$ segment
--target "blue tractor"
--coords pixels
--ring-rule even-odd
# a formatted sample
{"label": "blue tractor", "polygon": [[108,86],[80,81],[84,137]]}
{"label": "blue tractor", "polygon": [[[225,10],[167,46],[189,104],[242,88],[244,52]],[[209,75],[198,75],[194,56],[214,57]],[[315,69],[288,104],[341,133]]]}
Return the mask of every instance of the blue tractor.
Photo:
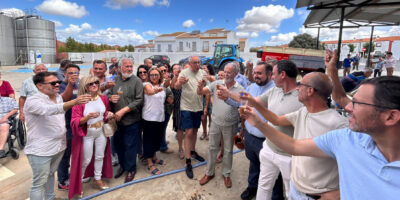
{"label": "blue tractor", "polygon": [[236,61],[240,64],[240,73],[244,74],[244,67],[243,63],[244,61],[243,59],[239,57],[239,49],[240,51],[239,45],[231,44],[216,44],[214,54],[212,58],[207,58],[202,60],[202,64],[206,64],[208,63],[212,65],[213,66],[216,73],[221,70],[224,70],[225,65],[229,62]]}

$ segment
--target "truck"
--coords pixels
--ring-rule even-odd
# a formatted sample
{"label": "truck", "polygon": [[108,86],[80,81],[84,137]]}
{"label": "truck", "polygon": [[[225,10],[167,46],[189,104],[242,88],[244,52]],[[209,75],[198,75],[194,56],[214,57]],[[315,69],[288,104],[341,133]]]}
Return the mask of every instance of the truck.
{"label": "truck", "polygon": [[298,48],[282,47],[274,46],[266,46],[261,50],[257,50],[257,57],[260,58],[264,62],[269,60],[267,59],[284,60],[289,60],[295,63],[301,75],[304,75],[310,72],[322,70],[325,70],[324,58],[325,52],[324,50]]}
{"label": "truck", "polygon": [[229,62],[235,61],[239,63],[240,67],[240,72],[244,74],[244,66],[243,64],[244,60],[240,57],[239,56],[239,52],[240,50],[239,45],[233,44],[216,44],[214,53],[212,58],[207,58],[203,59],[202,64],[207,64],[207,63],[212,65],[216,73],[221,70],[224,70],[225,65]]}

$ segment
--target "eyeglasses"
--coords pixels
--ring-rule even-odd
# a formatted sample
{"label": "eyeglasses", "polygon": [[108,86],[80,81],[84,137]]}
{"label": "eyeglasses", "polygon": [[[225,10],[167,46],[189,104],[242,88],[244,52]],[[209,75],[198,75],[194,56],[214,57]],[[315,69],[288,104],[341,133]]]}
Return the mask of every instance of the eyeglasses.
{"label": "eyeglasses", "polygon": [[79,75],[79,72],[69,72],[66,74],[71,75]]}
{"label": "eyeglasses", "polygon": [[316,92],[317,90],[317,89],[310,85],[301,83],[299,82],[295,83],[298,85],[296,86],[303,86],[313,88]]}
{"label": "eyeglasses", "polygon": [[49,84],[53,86],[57,86],[55,85],[59,84],[63,82],[59,80],[58,81],[46,82],[48,83],[44,82],[41,84]]}
{"label": "eyeglasses", "polygon": [[90,86],[88,87],[95,85],[99,85],[100,83],[100,81],[96,81],[94,82],[88,83],[87,86]]}
{"label": "eyeglasses", "polygon": [[396,108],[395,108],[384,106],[372,104],[361,102],[353,100],[351,100],[353,109],[355,106],[355,104],[358,104],[371,106],[385,109],[398,109]]}
{"label": "eyeglasses", "polygon": [[139,74],[147,74],[147,71],[140,71]]}
{"label": "eyeglasses", "polygon": [[160,70],[161,73],[164,73],[168,70]]}
{"label": "eyeglasses", "polygon": [[160,75],[158,74],[151,74],[148,76],[153,77],[158,77]]}

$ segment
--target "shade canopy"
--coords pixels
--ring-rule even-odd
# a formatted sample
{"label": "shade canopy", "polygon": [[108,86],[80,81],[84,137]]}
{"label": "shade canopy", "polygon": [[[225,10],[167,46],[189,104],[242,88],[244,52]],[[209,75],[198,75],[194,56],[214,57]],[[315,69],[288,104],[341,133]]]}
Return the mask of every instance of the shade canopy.
{"label": "shade canopy", "polygon": [[305,28],[316,28],[320,27],[331,28],[339,28],[341,16],[342,8],[344,8],[343,24],[343,28],[355,28],[365,26],[392,26],[400,24],[400,0],[298,0],[297,3],[296,8],[307,7],[307,9],[311,11],[304,23]]}

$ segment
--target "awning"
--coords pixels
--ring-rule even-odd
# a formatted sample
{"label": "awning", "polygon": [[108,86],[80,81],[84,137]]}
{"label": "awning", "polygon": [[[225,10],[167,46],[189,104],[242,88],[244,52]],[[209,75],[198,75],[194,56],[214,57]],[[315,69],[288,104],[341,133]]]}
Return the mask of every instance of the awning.
{"label": "awning", "polygon": [[364,26],[389,26],[400,25],[400,0],[298,0],[297,3],[296,8],[307,7],[307,9],[311,11],[304,23],[305,28],[316,28],[320,27],[331,28],[339,28],[340,25],[342,8],[344,8],[343,24],[343,28],[354,28]]}

